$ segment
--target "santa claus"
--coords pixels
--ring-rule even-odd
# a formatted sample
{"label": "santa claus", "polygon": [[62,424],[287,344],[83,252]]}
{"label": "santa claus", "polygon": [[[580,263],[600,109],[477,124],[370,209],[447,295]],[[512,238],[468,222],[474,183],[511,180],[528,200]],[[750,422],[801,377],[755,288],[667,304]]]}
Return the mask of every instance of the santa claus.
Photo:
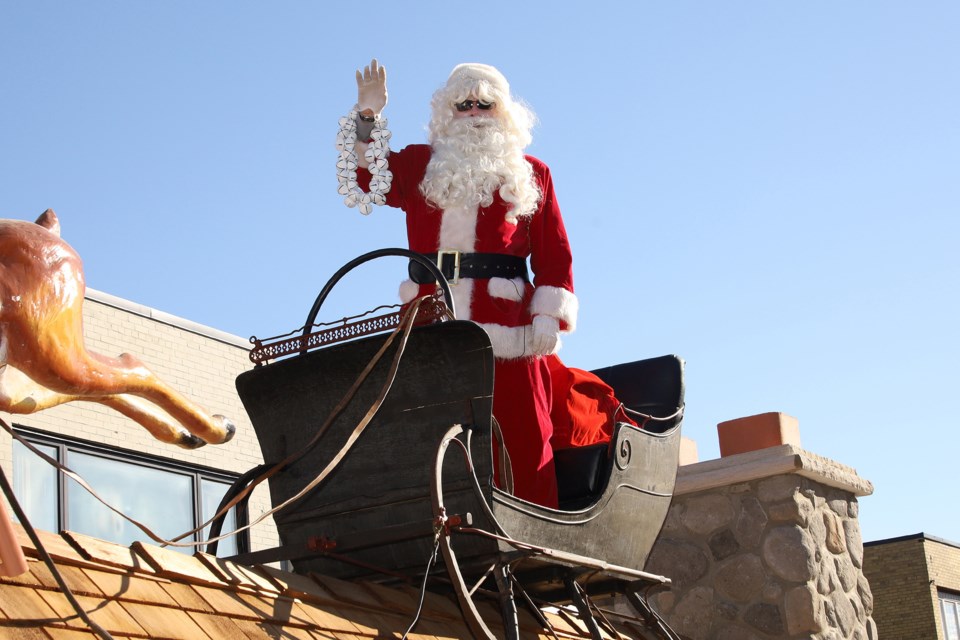
{"label": "santa claus", "polygon": [[[386,70],[374,59],[357,77],[359,100],[353,111],[340,121],[338,176],[346,204],[369,214],[373,205],[388,205],[405,211],[409,248],[437,261],[450,283],[459,319],[476,321],[489,335],[496,360],[493,414],[500,424],[512,464],[516,496],[547,506],[557,507],[557,495],[551,438],[549,370],[542,358],[560,349],[560,333],[574,330],[578,304],[573,289],[571,252],[548,166],[523,151],[530,144],[534,113],[512,96],[506,78],[492,66],[472,63],[455,66],[446,83],[433,97],[427,145],[415,144],[391,153],[387,123],[381,112],[387,103]],[[410,279],[400,286],[403,301],[435,292],[436,282],[412,265]]]}

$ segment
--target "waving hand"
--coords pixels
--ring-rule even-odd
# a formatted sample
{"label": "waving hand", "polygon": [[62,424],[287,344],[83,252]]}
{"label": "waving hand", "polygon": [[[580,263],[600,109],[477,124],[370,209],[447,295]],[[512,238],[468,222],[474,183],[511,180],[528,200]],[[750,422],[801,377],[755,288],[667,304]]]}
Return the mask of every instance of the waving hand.
{"label": "waving hand", "polygon": [[358,88],[358,104],[360,111],[366,115],[372,115],[379,114],[386,105],[388,98],[386,83],[386,68],[380,65],[376,59],[372,59],[370,65],[366,66],[362,72],[358,70],[355,74]]}

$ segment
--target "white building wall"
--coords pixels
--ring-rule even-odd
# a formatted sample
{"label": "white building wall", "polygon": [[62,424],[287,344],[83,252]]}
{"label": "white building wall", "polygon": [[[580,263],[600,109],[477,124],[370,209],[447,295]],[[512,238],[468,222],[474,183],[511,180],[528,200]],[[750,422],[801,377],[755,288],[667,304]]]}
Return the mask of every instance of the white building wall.
{"label": "white building wall", "polygon": [[[5,421],[58,434],[232,472],[242,473],[263,462],[255,433],[234,387],[235,376],[252,367],[247,355],[250,345],[247,340],[88,288],[84,308],[84,336],[87,349],[109,356],[127,352],[138,357],[155,373],[175,389],[210,412],[228,416],[237,426],[236,436],[229,443],[188,450],[159,442],[135,422],[108,408],[94,403],[76,402],[28,415],[0,414]],[[251,529],[251,551],[278,546],[278,536],[272,518]],[[249,505],[250,522],[271,508],[268,490],[265,483],[253,493]],[[0,430],[0,462],[8,478],[12,477],[12,445],[10,436]]]}

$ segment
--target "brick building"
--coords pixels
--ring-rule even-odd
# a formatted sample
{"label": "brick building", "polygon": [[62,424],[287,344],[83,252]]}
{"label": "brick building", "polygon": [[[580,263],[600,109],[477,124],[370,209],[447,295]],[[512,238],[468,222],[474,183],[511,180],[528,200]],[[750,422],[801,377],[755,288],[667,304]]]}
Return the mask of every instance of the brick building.
{"label": "brick building", "polygon": [[[229,443],[190,450],[159,442],[136,423],[103,405],[86,402],[70,403],[32,414],[0,414],[21,435],[40,450],[79,472],[103,497],[167,538],[196,527],[214,513],[225,490],[240,474],[263,462],[258,441],[234,387],[235,376],[251,367],[247,340],[88,288],[83,311],[85,344],[89,350],[111,357],[129,351],[169,385],[210,412],[225,415],[237,425],[236,435]],[[0,437],[0,462],[35,527],[54,532],[66,529],[125,544],[146,536],[103,507],[71,481],[58,479],[56,470],[19,443]],[[268,518],[234,541],[224,541],[220,556],[239,550],[255,550],[277,546],[279,540],[273,520]],[[240,514],[240,521],[252,521],[271,508],[266,485],[254,491],[247,515]],[[190,554],[195,549],[187,547],[180,550]]]}
{"label": "brick building", "polygon": [[919,639],[960,640],[960,545],[921,533],[913,535],[864,543],[864,572],[870,583],[874,599],[874,617],[880,637],[886,640],[915,640]]}

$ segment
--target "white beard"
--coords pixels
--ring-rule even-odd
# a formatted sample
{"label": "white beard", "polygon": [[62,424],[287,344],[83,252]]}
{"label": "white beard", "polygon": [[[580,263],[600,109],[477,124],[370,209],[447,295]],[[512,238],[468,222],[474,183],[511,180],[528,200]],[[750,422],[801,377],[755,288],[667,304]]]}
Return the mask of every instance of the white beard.
{"label": "white beard", "polygon": [[532,168],[523,155],[523,147],[508,134],[502,122],[495,117],[483,116],[467,118],[453,118],[442,136],[437,136],[432,145],[432,155],[419,189],[432,204],[445,211],[469,209],[491,206],[497,190],[506,202],[513,205],[507,219],[516,222],[516,217],[532,214],[539,199],[539,191],[533,181]]}

